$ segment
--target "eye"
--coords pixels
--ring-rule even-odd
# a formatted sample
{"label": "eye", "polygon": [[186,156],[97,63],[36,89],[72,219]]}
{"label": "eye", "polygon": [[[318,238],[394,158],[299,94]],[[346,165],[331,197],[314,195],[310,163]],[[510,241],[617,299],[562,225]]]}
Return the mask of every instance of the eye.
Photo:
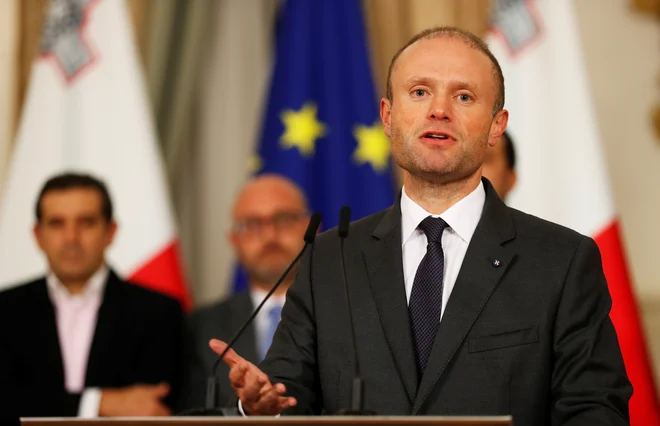
{"label": "eye", "polygon": [[472,98],[469,94],[463,93],[461,94],[459,94],[458,97],[460,101],[466,103],[466,102],[470,102],[472,99]]}
{"label": "eye", "polygon": [[256,231],[262,228],[263,224],[263,220],[256,218],[252,218],[244,221],[243,224],[245,230],[249,232]]}
{"label": "eye", "polygon": [[60,219],[51,219],[47,221],[46,224],[49,228],[60,228],[64,226],[64,220]]}
{"label": "eye", "polygon": [[96,224],[96,219],[92,217],[85,217],[80,220],[81,225],[82,225],[86,227],[91,227]]}
{"label": "eye", "polygon": [[423,89],[416,89],[412,92],[414,97],[423,97],[426,93],[427,92]]}
{"label": "eye", "polygon": [[281,226],[287,226],[295,221],[296,217],[296,215],[291,213],[279,213],[273,217],[273,222],[274,222],[276,226],[280,227]]}

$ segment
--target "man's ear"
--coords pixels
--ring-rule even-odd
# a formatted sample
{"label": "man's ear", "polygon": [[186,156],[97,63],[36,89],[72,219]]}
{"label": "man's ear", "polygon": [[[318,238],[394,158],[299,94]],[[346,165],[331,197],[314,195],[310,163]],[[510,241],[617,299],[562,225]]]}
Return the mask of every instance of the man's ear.
{"label": "man's ear", "polygon": [[37,243],[41,250],[42,249],[43,251],[43,247],[40,233],[39,228],[39,224],[38,222],[34,224],[33,229],[33,234]]}
{"label": "man's ear", "polygon": [[110,246],[114,240],[118,226],[116,222],[117,221],[111,220],[108,225],[109,226],[108,237],[106,243],[106,247]]}
{"label": "man's ear", "polygon": [[503,134],[507,127],[509,114],[508,110],[503,109],[497,113],[493,119],[490,129],[488,144],[492,147],[496,145],[499,138]]}
{"label": "man's ear", "polygon": [[390,137],[391,133],[391,104],[390,100],[386,98],[382,98],[380,104],[380,115],[384,130],[386,136]]}

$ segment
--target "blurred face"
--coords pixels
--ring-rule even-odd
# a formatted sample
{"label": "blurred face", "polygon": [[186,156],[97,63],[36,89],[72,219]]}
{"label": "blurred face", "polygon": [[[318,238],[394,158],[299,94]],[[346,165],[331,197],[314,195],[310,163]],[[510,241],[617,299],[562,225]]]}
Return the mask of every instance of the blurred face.
{"label": "blurred face", "polygon": [[86,282],[100,268],[104,261],[104,253],[106,249],[112,242],[116,229],[116,223],[106,221],[102,214],[101,207],[101,196],[96,190],[83,188],[79,189],[54,190],[45,194],[41,202],[42,219],[34,226],[34,233],[39,246],[46,256],[52,271],[65,285],[70,282]]}
{"label": "blurred face", "polygon": [[425,40],[421,40],[408,47],[399,57],[393,69],[391,78],[393,101],[381,100],[381,117],[386,133],[391,139],[393,157],[398,165],[411,174],[432,182],[445,183],[465,179],[479,172],[488,146],[493,145],[505,129],[508,116],[507,111],[500,111],[493,118],[493,110],[497,91],[491,63],[487,56],[458,39],[441,37]]}
{"label": "blurred face", "polygon": [[[230,236],[231,242],[238,258],[253,283],[270,286],[279,278],[304,245],[303,237],[307,226],[308,216],[302,195],[298,191],[293,185],[283,178],[259,178],[247,185],[236,201],[233,216],[234,225]],[[291,271],[290,278],[295,275],[296,269]]]}
{"label": "blurred face", "polygon": [[505,200],[508,194],[514,187],[516,180],[516,172],[508,166],[506,155],[506,141],[504,137],[500,137],[497,144],[493,147],[488,147],[485,161],[483,167],[483,176],[489,180],[500,197]]}

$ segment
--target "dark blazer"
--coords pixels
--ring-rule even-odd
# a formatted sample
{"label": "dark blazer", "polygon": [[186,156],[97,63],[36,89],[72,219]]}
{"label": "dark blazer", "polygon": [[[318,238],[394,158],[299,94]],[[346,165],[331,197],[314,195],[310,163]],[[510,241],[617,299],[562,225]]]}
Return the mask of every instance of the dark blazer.
{"label": "dark blazer", "polygon": [[[122,281],[114,272],[110,271],[97,317],[97,323],[89,355],[85,383],[85,387],[122,387],[139,383],[154,384],[164,381],[170,384],[171,392],[165,402],[171,404],[180,388],[181,379],[183,315],[179,304],[173,299],[131,283]],[[81,394],[69,394],[65,389],[64,372],[54,307],[49,297],[45,277],[0,293],[0,405],[3,411],[11,409],[21,416],[77,416]]]}
{"label": "dark blazer", "polygon": [[[628,403],[632,390],[625,371],[615,331],[608,315],[611,305],[598,248],[592,239],[560,226],[506,207],[485,178],[486,200],[481,219],[471,241],[439,327],[425,374],[418,378],[403,279],[400,204],[351,224],[350,233],[345,245],[345,258],[362,376],[365,381],[365,407],[381,415],[512,415],[516,425],[628,425]],[[335,229],[318,235],[314,249],[303,258],[298,276],[288,293],[281,322],[262,368],[275,382],[283,382],[299,403],[289,413],[315,414],[325,410],[331,413],[350,406],[350,393],[354,367],[349,323],[341,277],[339,240]]]}
{"label": "dark blazer", "polygon": [[[242,326],[254,309],[249,292],[244,292],[235,295],[225,300],[197,310],[190,315],[188,322],[188,339],[186,360],[186,379],[180,408],[184,410],[193,408],[204,407],[205,401],[207,379],[211,374],[213,365],[218,356],[209,348],[209,341],[214,338],[228,342]],[[251,324],[234,346],[237,353],[252,363],[258,363],[258,352],[254,324]],[[229,370],[225,363],[220,363],[216,375],[220,387],[218,399],[223,405],[229,405],[234,392],[228,379]]]}

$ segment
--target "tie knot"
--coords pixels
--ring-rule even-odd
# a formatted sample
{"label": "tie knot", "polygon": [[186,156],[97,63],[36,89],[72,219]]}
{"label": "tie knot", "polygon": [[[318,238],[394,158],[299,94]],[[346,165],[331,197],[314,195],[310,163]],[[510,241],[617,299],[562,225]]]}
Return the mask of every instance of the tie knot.
{"label": "tie knot", "polygon": [[442,235],[445,228],[450,227],[441,217],[437,217],[428,216],[419,224],[419,228],[423,230],[428,240],[436,242],[441,242]]}

